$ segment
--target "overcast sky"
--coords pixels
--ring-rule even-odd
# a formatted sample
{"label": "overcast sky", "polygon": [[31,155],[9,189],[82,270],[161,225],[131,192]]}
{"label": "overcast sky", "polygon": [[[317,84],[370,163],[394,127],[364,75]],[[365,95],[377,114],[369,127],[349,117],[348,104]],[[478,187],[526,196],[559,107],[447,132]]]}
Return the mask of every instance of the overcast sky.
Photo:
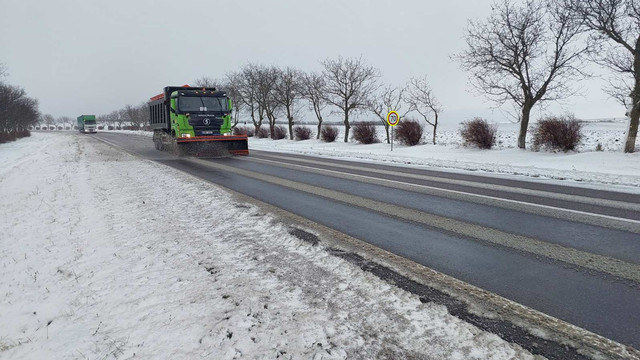
{"label": "overcast sky", "polygon": [[[484,19],[490,11],[490,0],[421,1],[417,0],[269,0],[170,0],[0,0],[0,62],[8,67],[7,82],[24,87],[29,95],[39,99],[41,111],[55,116],[106,113],[129,104],[138,104],[161,91],[164,86],[191,83],[200,76],[221,77],[249,62],[298,67],[306,71],[321,69],[320,61],[328,58],[361,56],[370,64],[382,70],[383,82],[402,85],[412,76],[427,75],[435,93],[446,108],[441,120],[459,122],[480,114],[494,121],[506,121],[505,111],[491,109],[491,103],[470,90],[467,76],[449,56],[464,49],[463,35],[468,19]],[[581,118],[622,117],[626,110],[602,92],[603,80],[591,79],[580,84],[585,96],[571,99],[562,106],[552,106],[547,111],[571,111]]]}

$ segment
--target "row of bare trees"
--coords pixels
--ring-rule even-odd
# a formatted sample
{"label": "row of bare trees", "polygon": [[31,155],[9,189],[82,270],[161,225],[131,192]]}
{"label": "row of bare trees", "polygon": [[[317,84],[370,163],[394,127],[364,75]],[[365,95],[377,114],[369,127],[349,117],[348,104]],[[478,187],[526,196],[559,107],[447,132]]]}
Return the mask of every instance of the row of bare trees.
{"label": "row of bare trees", "polygon": [[112,111],[109,113],[96,116],[96,121],[99,125],[109,129],[131,129],[136,130],[148,128],[150,119],[148,106],[145,102],[137,105],[126,105],[120,109]]}
{"label": "row of bare trees", "polygon": [[7,73],[7,70],[4,64],[0,64],[0,142],[11,141],[19,137],[28,136],[28,129],[39,121],[39,113],[38,102],[36,99],[28,97],[24,89],[16,86],[5,83],[3,80]]}
{"label": "row of bare trees", "polygon": [[[109,113],[96,116],[96,122],[100,130],[101,128],[113,130],[128,129],[136,130],[148,128],[149,122],[149,112],[147,103],[143,103],[136,105],[127,105],[120,109],[112,111]],[[38,129],[53,129],[66,130],[77,129],[77,122],[76,118],[65,116],[55,117],[50,114],[45,114],[39,117],[35,126]]]}
{"label": "row of bare trees", "polygon": [[499,0],[493,6],[491,15],[485,21],[469,21],[466,37],[466,50],[454,56],[465,70],[470,71],[472,84],[478,91],[499,104],[510,103],[518,110],[521,123],[517,146],[524,149],[531,111],[535,105],[567,98],[575,94],[575,83],[589,75],[584,71],[586,62],[590,61],[610,70],[608,93],[629,108],[629,126],[624,152],[634,152],[640,114],[640,2],[636,0],[526,0],[522,3],[509,0]]}
{"label": "row of bare trees", "polygon": [[389,140],[389,129],[386,120],[387,113],[392,110],[401,111],[403,116],[411,112],[416,112],[429,124],[433,127],[434,141],[437,128],[438,117],[442,110],[425,77],[411,79],[406,86],[402,87],[381,84],[379,70],[368,64],[361,58],[340,58],[322,61],[323,70],[319,72],[307,72],[291,67],[281,67],[258,64],[247,64],[237,71],[229,73],[220,81],[206,76],[195,80],[195,86],[211,86],[225,89],[235,105],[234,126],[238,124],[240,113],[245,113],[257,130],[267,121],[271,137],[275,135],[276,119],[285,118],[289,128],[289,137],[293,139],[293,128],[303,109],[311,110],[316,117],[318,124],[317,136],[320,136],[322,124],[325,117],[328,113],[338,114],[342,117],[345,129],[344,142],[348,142],[352,119],[355,112],[373,112],[384,126]]}
{"label": "row of bare trees", "polygon": [[[574,96],[577,82],[591,75],[584,71],[589,61],[611,70],[610,85],[607,91],[628,108],[629,124],[624,152],[634,152],[640,116],[640,0],[496,0],[489,17],[482,21],[469,21],[466,37],[466,48],[460,53],[453,56],[471,76],[471,82],[475,89],[500,105],[508,103],[517,108],[520,125],[518,147],[524,149],[532,110],[536,106]],[[293,127],[302,107],[310,108],[317,117],[319,134],[326,111],[342,116],[345,129],[344,141],[348,142],[353,112],[371,111],[385,127],[389,142],[389,130],[385,117],[388,110],[397,110],[403,117],[412,112],[423,118],[433,129],[433,142],[435,142],[439,116],[443,108],[434,96],[425,77],[411,78],[404,87],[381,84],[380,71],[364,62],[362,58],[340,58],[322,61],[322,71],[307,73],[295,68],[248,64],[220,80],[204,77],[197,80],[194,85],[225,88],[235,105],[234,126],[238,124],[240,115],[244,112],[250,118],[257,131],[266,119],[273,138],[276,119],[284,117],[289,125],[289,136],[293,137]]]}
{"label": "row of bare trees", "polygon": [[49,129],[53,130],[57,129],[62,130],[69,130],[77,128],[75,119],[67,116],[61,116],[57,118],[50,114],[44,114],[39,118],[38,122],[35,127],[37,129]]}

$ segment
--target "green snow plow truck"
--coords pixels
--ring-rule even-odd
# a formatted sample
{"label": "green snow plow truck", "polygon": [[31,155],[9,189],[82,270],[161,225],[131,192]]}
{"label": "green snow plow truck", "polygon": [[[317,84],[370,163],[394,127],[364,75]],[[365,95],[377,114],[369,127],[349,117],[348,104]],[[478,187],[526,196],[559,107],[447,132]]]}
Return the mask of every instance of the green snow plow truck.
{"label": "green snow plow truck", "polygon": [[77,122],[78,130],[83,133],[95,133],[97,132],[97,128],[95,115],[81,115],[77,117]]}
{"label": "green snow plow truck", "polygon": [[151,98],[149,103],[150,117],[150,125],[154,132],[153,139],[156,150],[169,150],[181,156],[186,155],[198,157],[223,157],[233,155],[248,155],[248,140],[246,135],[232,135],[231,122],[232,103],[224,91],[219,91],[214,88],[202,88],[185,86],[167,86],[162,93]]}

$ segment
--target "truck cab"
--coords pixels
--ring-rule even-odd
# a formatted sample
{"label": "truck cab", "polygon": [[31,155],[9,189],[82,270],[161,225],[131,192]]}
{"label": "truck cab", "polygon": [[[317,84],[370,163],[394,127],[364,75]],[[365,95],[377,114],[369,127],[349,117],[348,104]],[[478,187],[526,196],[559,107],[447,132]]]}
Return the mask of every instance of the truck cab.
{"label": "truck cab", "polygon": [[77,122],[78,130],[82,133],[96,133],[97,131],[97,126],[96,122],[95,115],[81,115],[77,117]]}
{"label": "truck cab", "polygon": [[177,138],[191,138],[203,136],[226,136],[231,135],[230,115],[232,108],[231,102],[224,92],[204,89],[192,90],[181,89],[172,92],[170,96],[170,107],[171,129]]}
{"label": "truck cab", "polygon": [[157,150],[172,149],[176,154],[203,157],[220,157],[230,155],[248,155],[248,140],[246,135],[232,135],[232,126],[231,122],[232,102],[224,91],[213,88],[203,88],[186,86],[171,86],[165,87],[163,92],[151,98],[149,102],[150,126],[154,132],[153,141]]}

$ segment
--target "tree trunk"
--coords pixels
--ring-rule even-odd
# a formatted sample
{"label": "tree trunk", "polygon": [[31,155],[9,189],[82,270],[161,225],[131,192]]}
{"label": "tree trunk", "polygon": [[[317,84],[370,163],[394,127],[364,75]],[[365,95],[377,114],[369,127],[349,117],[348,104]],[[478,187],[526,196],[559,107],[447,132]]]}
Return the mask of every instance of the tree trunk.
{"label": "tree trunk", "polygon": [[350,126],[349,121],[349,115],[348,111],[345,111],[345,121],[344,119],[345,131],[344,142],[346,143],[348,142]]}
{"label": "tree trunk", "polygon": [[317,137],[315,138],[320,139],[321,130],[322,122],[322,118],[319,118],[318,120],[318,124]]}
{"label": "tree trunk", "polygon": [[530,113],[533,106],[526,101],[522,109],[522,116],[520,130],[518,140],[518,148],[525,149],[526,145],[526,136],[528,128],[528,124],[530,119]]}
{"label": "tree trunk", "polygon": [[631,153],[635,152],[635,146],[638,129],[639,122],[640,118],[640,107],[637,102],[636,103],[634,99],[634,103],[630,115],[630,120],[627,138],[625,143],[624,152],[627,153]]}
{"label": "tree trunk", "polygon": [[433,137],[432,142],[433,140],[433,145],[436,145],[436,141],[438,122],[438,112],[436,111],[434,111],[434,118],[435,116],[433,127]]}
{"label": "tree trunk", "polygon": [[270,135],[271,139],[275,139],[275,119],[273,120],[269,117]]}
{"label": "tree trunk", "polygon": [[258,132],[261,125],[261,121],[260,123],[256,122],[255,117],[255,113],[253,107],[251,107],[251,118],[255,128],[255,133],[254,133],[257,138],[257,136]]}
{"label": "tree trunk", "polygon": [[[234,123],[232,127],[234,128],[238,125],[239,121],[239,112],[236,110],[234,113],[233,117],[234,119]],[[246,121],[245,124],[246,126]]]}
{"label": "tree trunk", "polygon": [[[627,137],[624,148],[624,153],[633,153],[635,150],[635,145],[640,117],[640,105],[639,107],[640,99],[640,55],[637,51],[634,55],[634,68],[635,82],[632,96],[632,108],[629,115],[630,119]],[[636,42],[636,49],[640,48],[640,36]]]}
{"label": "tree trunk", "polygon": [[389,127],[391,127],[387,124],[384,124],[386,133],[386,139],[388,144],[390,144],[390,138]]}
{"label": "tree trunk", "polygon": [[433,129],[433,137],[432,139],[433,145],[436,145],[436,137],[437,125],[438,127],[437,122],[434,122]]}
{"label": "tree trunk", "polygon": [[291,116],[288,118],[289,122],[289,130],[290,140],[293,140],[293,117]]}

